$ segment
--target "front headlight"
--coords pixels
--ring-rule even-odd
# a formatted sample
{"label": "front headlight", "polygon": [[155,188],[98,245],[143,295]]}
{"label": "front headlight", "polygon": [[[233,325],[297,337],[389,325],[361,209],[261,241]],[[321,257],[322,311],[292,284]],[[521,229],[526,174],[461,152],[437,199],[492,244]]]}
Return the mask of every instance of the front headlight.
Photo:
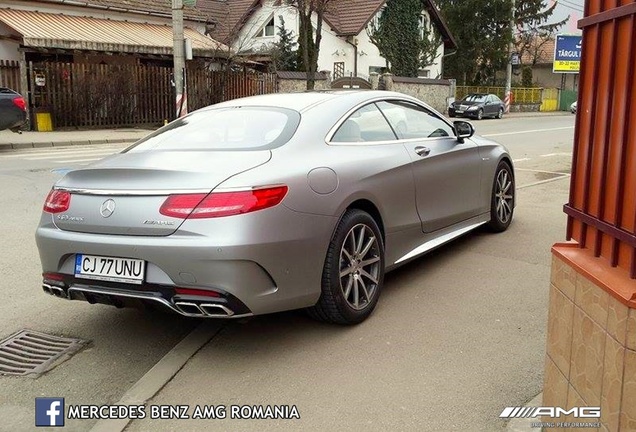
{"label": "front headlight", "polygon": [[473,111],[478,109],[480,107],[476,106],[474,106],[474,105],[470,107],[466,110],[469,111]]}

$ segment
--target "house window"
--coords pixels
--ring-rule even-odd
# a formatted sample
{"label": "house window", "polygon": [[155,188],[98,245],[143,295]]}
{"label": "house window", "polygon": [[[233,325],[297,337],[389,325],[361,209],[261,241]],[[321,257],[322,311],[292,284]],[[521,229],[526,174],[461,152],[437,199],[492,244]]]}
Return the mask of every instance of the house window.
{"label": "house window", "polygon": [[275,18],[272,16],[270,20],[267,23],[261,30],[258,35],[258,37],[270,37],[275,36],[275,29],[276,31],[275,22]]}
{"label": "house window", "polygon": [[385,7],[383,7],[372,19],[369,23],[368,27],[369,31],[373,32],[379,28],[380,21],[380,17],[381,17],[384,11]]}
{"label": "house window", "polygon": [[428,19],[426,15],[422,13],[419,17],[419,26],[420,34],[421,38],[424,38],[427,33],[428,27]]}
{"label": "house window", "polygon": [[334,79],[336,79],[344,77],[345,73],[345,63],[343,62],[335,62],[334,65],[333,75]]}

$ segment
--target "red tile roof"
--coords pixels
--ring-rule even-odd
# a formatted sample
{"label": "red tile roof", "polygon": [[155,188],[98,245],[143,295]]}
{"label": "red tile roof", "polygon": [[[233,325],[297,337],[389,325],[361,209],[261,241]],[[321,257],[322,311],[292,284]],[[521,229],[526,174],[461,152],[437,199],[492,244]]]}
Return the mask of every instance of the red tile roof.
{"label": "red tile roof", "polygon": [[[261,0],[197,0],[197,5],[193,7],[185,7],[184,12],[185,19],[202,22],[213,22],[217,25],[210,35],[214,38],[225,43],[231,41],[250,16],[261,6]],[[385,0],[332,0],[325,18],[327,22],[339,36],[350,36],[359,34],[381,8],[385,4]],[[171,0],[75,0],[71,3],[66,0],[35,0],[42,3],[54,3],[65,5],[83,6],[89,8],[106,9],[125,12],[171,17]],[[441,32],[446,48],[455,48],[456,44],[447,26],[432,0],[422,0],[425,8]]]}

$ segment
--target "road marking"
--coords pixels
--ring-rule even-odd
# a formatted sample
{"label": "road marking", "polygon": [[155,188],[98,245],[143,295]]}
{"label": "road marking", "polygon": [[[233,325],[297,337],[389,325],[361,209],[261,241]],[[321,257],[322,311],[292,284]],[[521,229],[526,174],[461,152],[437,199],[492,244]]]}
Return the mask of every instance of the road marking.
{"label": "road marking", "polygon": [[552,153],[548,154],[540,155],[540,157],[546,157],[563,156],[572,156],[572,153],[565,153],[561,152],[563,153]]}
{"label": "road marking", "polygon": [[[222,324],[217,321],[204,321],[175,346],[123,395],[117,405],[143,405],[154,396],[180,371],[187,362],[191,358],[221,330]],[[131,420],[130,418],[118,419],[99,420],[90,431],[92,432],[122,432]]]}
{"label": "road marking", "polygon": [[571,126],[567,127],[551,128],[545,129],[527,130],[523,131],[509,132],[504,133],[486,134],[480,136],[484,137],[491,137],[504,136],[521,134],[534,133],[554,131],[561,130],[574,129],[574,126]]}
{"label": "road marking", "polygon": [[568,174],[560,176],[554,178],[540,181],[520,186],[519,185],[516,189],[518,190],[527,188],[553,182],[572,177]]}
{"label": "road marking", "polygon": [[89,162],[101,160],[103,158],[92,158],[88,159],[79,159],[59,160],[52,160],[52,162],[59,163],[72,163]]}
{"label": "road marking", "polygon": [[513,161],[514,163],[526,161],[531,160],[531,158],[521,158],[519,159],[514,159]]}
{"label": "road marking", "polygon": [[522,171],[533,172],[550,174],[561,175],[570,175],[570,174],[566,172],[552,171],[541,170],[533,169],[521,168],[517,168],[516,171]]}

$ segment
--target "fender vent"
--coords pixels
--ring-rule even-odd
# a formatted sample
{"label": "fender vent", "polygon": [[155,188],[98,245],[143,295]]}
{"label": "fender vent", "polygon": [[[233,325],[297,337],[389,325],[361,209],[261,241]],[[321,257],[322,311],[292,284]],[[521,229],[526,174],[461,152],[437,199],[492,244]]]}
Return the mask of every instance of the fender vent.
{"label": "fender vent", "polygon": [[66,338],[54,336],[39,332],[28,330],[22,330],[0,342],[0,375],[22,376],[32,374],[34,378],[51,369],[69,358],[85,346],[88,342],[78,339]]}

